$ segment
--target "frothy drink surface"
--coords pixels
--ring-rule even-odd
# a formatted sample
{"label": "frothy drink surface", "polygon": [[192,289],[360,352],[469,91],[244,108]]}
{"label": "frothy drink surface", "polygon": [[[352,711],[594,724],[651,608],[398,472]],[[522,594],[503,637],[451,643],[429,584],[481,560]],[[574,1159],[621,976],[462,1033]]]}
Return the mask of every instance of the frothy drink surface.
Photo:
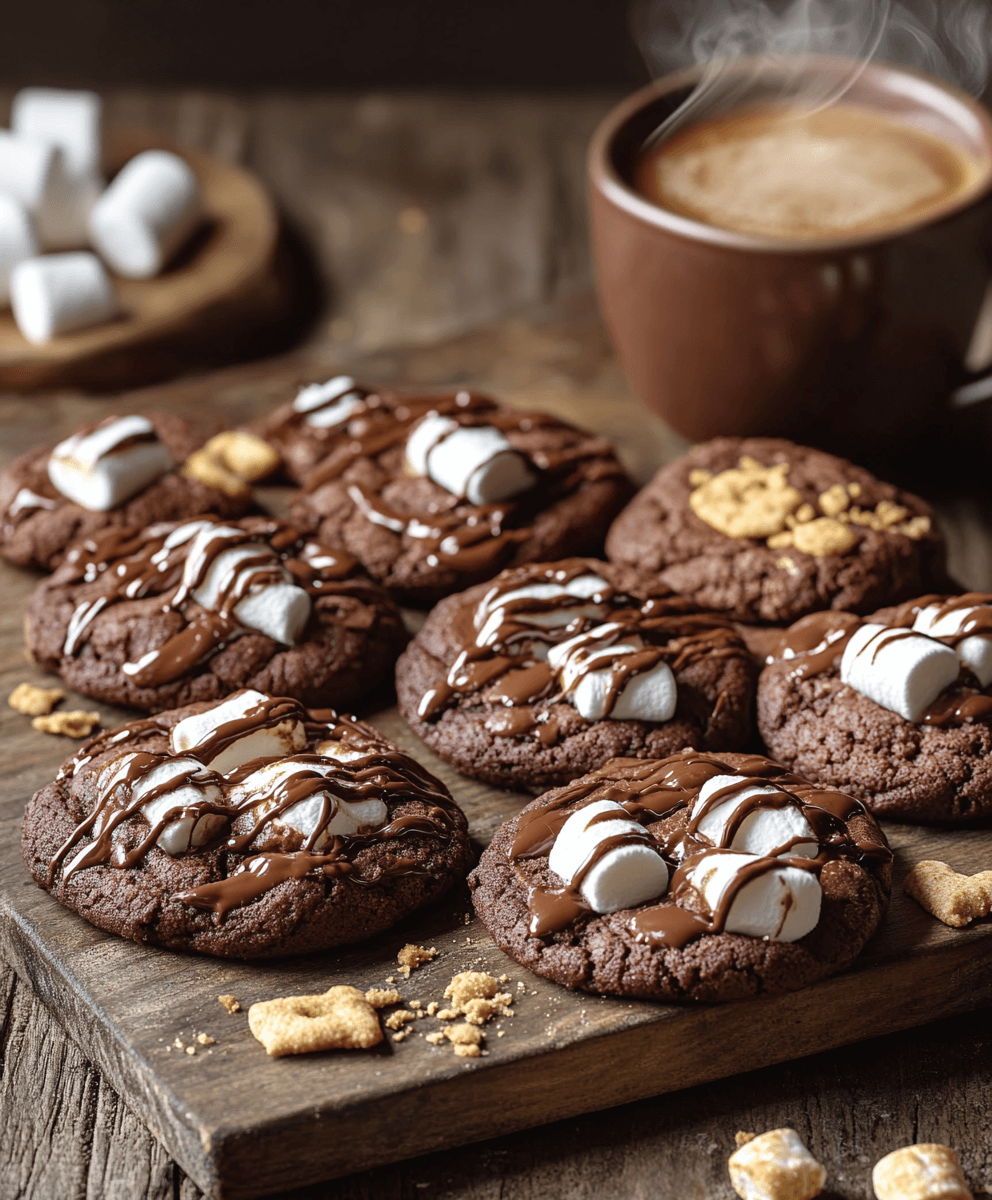
{"label": "frothy drink surface", "polygon": [[979,164],[955,145],[867,110],[839,104],[812,114],[780,109],[729,114],[686,129],[643,154],[635,168],[635,186],[651,200],[676,213],[728,229],[790,239],[821,238],[899,226],[924,215],[965,190],[980,177]]}

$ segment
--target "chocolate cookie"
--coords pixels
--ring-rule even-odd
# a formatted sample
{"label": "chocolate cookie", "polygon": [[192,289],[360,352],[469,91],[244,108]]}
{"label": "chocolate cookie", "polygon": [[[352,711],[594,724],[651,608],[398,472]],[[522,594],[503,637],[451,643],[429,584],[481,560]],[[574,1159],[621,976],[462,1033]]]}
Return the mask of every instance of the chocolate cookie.
{"label": "chocolate cookie", "polygon": [[81,429],[56,447],[38,447],[21,455],[0,473],[0,555],[18,565],[52,571],[63,559],[67,545],[80,537],[98,537],[110,530],[146,526],[160,521],[181,520],[204,512],[227,518],[242,516],[252,505],[248,487],[224,490],[178,469],[202,442],[190,423],[172,414],[161,413],[143,417],[110,417]]}
{"label": "chocolate cookie", "polygon": [[191,521],[158,523],[143,529],[114,530],[71,547],[62,566],[36,588],[26,609],[25,634],[29,652],[43,668],[58,672],[74,689],[102,700],[154,712],[198,701],[214,701],[244,686],[296,698],[309,705],[348,705],[375,687],[388,673],[406,638],[400,616],[390,599],[345,552],[329,550],[283,522],[268,517],[247,517],[227,525],[206,514]]}
{"label": "chocolate cookie", "polygon": [[877,824],[856,799],[812,785],[766,758],[737,754],[703,754],[687,750],[663,760],[619,759],[538,799],[498,829],[470,879],[475,909],[498,945],[521,965],[570,989],[666,1001],[725,1001],[798,989],[848,967],[875,931],[886,909],[891,885],[891,854]]}
{"label": "chocolate cookie", "polygon": [[619,516],[606,537],[609,558],[658,574],[665,583],[706,609],[723,612],[744,623],[787,624],[810,612],[827,609],[867,612],[930,590],[952,588],[945,571],[945,550],[930,509],[922,500],[874,478],[869,472],[834,456],[780,439],[727,437],[711,440],[662,469]]}
{"label": "chocolate cookie", "polygon": [[472,863],[466,819],[442,784],[370,727],[328,711],[307,713],[294,700],[241,691],[217,707],[197,703],[92,737],[28,803],[23,822],[22,855],[36,883],[96,926],[142,943],[236,958],[272,957],[317,950],[370,937],[445,893]]}
{"label": "chocolate cookie", "polygon": [[668,588],[628,568],[590,559],[572,559],[508,569],[491,581],[440,602],[398,662],[396,680],[400,711],[417,736],[461,772],[499,786],[538,792],[576,777],[617,756],[659,758],[684,747],[739,748],[750,737],[756,669],[745,645],[728,620],[699,611]]}
{"label": "chocolate cookie", "polygon": [[916,821],[962,821],[992,814],[992,594],[971,593],[955,597],[925,596],[861,619],[852,614],[828,613],[807,616],[782,634],[759,680],[758,723],[764,742],[775,757],[811,778],[859,797],[878,815]]}
{"label": "chocolate cookie", "polygon": [[632,494],[632,487],[608,443],[545,414],[514,410],[469,392],[441,395],[403,396],[393,392],[370,393],[344,378],[305,390],[270,419],[265,432],[298,478],[306,470],[303,490],[290,509],[291,519],[332,547],[343,547],[392,593],[410,603],[424,605],[489,577],[505,566],[599,551],[609,523]]}

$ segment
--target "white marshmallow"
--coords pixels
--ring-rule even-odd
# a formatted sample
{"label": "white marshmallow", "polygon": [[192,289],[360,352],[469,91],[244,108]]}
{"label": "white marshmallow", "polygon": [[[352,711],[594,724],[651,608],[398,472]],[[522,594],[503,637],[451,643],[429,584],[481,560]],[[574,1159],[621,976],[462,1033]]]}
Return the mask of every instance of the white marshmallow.
{"label": "white marshmallow", "polygon": [[14,95],[11,112],[11,127],[16,134],[53,144],[62,151],[67,173],[72,179],[88,177],[98,181],[101,176],[101,99],[95,92],[33,87],[21,89]]}
{"label": "white marshmallow", "polygon": [[[259,567],[246,567],[244,571],[239,571],[240,564],[251,559],[264,558],[264,570],[278,569],[284,581],[288,582],[292,577],[281,566],[278,557],[267,544],[259,542],[233,546],[218,553],[212,559],[202,580],[192,591],[193,598],[205,608],[216,609],[224,596],[230,589],[245,581],[242,577],[258,571]],[[187,560],[190,578],[195,578],[194,569],[198,572],[202,553],[218,537],[230,536],[231,527],[208,525],[198,533],[188,553]]]}
{"label": "white marshmallow", "polygon": [[114,448],[129,438],[155,433],[154,426],[144,417],[133,415],[102,425],[87,435],[74,435],[58,444],[51,453],[47,467],[49,479],[61,494],[90,511],[106,511],[129,499],[172,468],[174,462],[162,441],[141,442],[117,453]]}
{"label": "white marshmallow", "polygon": [[92,243],[116,273],[129,278],[151,278],[159,273],[200,222],[201,216],[199,184],[195,174],[183,158],[166,151],[150,150],[137,155],[123,168],[93,207],[89,223]]}
{"label": "white marshmallow", "polygon": [[[918,632],[935,638],[956,636],[971,616],[985,606],[975,606],[953,611],[938,619],[940,605],[931,605],[919,612],[914,622],[913,629]],[[962,640],[954,649],[961,663],[971,670],[983,688],[992,682],[992,638],[981,636],[971,636]]]}
{"label": "white marshmallow", "polygon": [[[725,931],[782,942],[794,942],[808,934],[819,921],[822,891],[819,881],[813,872],[782,864],[765,870],[744,884],[733,899],[723,927]],[[707,855],[687,871],[688,881],[699,891],[710,908],[715,912],[728,889],[736,882],[739,872],[759,858],[752,854],[718,852]]]}
{"label": "white marshmallow", "polygon": [[455,496],[464,496],[472,504],[481,505],[499,502],[530,488],[537,479],[525,456],[516,450],[500,431],[490,426],[460,426],[450,418],[431,412],[411,431],[406,444],[407,461],[412,473],[426,475]]}
{"label": "white marshmallow", "polygon": [[356,382],[349,376],[338,376],[322,384],[315,384],[302,388],[291,405],[296,413],[307,413],[306,424],[321,428],[330,428],[343,423],[366,406],[359,393],[352,391]]}
{"label": "white marshmallow", "polygon": [[[156,826],[170,811],[202,803],[223,804],[223,797],[220,787],[210,781],[196,782],[188,777],[203,774],[203,765],[193,757],[168,760],[150,770],[132,784],[130,794],[132,800],[137,800],[172,780],[186,779],[185,783],[138,807],[150,826]],[[167,853],[174,856],[186,852],[190,847],[204,844],[210,836],[227,823],[228,818],[222,814],[205,814],[199,818],[186,817],[168,822],[155,841]],[[130,754],[109,766],[100,780],[100,789],[106,795],[126,776],[128,766],[135,756]]]}
{"label": "white marshmallow", "polygon": [[365,751],[359,750],[344,743],[333,739],[329,739],[316,745],[314,752],[320,755],[336,759],[342,762],[346,762],[365,757],[368,754],[374,752],[372,747]]}
{"label": "white marshmallow", "polygon": [[[293,717],[288,717],[271,728],[254,729],[230,744],[214,757],[207,760],[214,771],[224,773],[232,770],[255,758],[283,756],[302,750],[306,743],[306,732],[302,722]],[[252,689],[248,689],[231,697],[215,707],[185,718],[174,726],[170,737],[172,751],[176,754],[191,753],[196,755],[200,747],[208,743],[213,734],[221,725],[242,719],[258,705],[268,699],[267,695]]]}
{"label": "white marshmallow", "polygon": [[[591,598],[607,589],[609,585],[596,575],[578,576],[564,585],[552,582],[535,584],[516,589],[502,595],[490,593],[482,600],[476,612],[475,623],[479,631],[475,642],[480,648],[491,644],[507,617],[505,607],[512,601],[527,598],[543,600],[560,597]],[[587,605],[555,609],[544,612],[515,611],[510,618],[515,622],[537,628],[560,628],[579,618],[600,618],[606,614],[606,605],[601,602]]]}
{"label": "white marshmallow", "polygon": [[858,628],[849,641],[841,659],[841,678],[843,682],[881,706],[915,723],[941,692],[958,678],[960,667],[957,655],[949,647],[922,635],[905,636],[909,631],[869,623]]}
{"label": "white marshmallow", "polygon": [[0,303],[8,303],[10,299],[10,280],[13,269],[18,263],[37,255],[38,248],[30,215],[21,201],[10,195],[0,194]]}
{"label": "white marshmallow", "polygon": [[117,313],[117,303],[110,280],[101,262],[89,251],[41,256],[22,261],[13,268],[10,279],[10,299],[15,320],[22,335],[33,344],[44,344],[57,335],[83,328],[111,319]]}
{"label": "white marshmallow", "polygon": [[[639,841],[611,849],[586,873],[580,886],[580,894],[594,912],[606,913],[636,906],[661,895],[668,886],[668,867],[644,829],[618,803],[603,800],[594,802],[573,813],[559,831],[549,856],[549,867],[569,885],[602,841],[621,834],[637,837]],[[594,817],[616,811],[618,817],[592,824]]]}
{"label": "white marshmallow", "polygon": [[[764,857],[778,851],[787,855],[813,858],[819,853],[816,835],[799,808],[790,803],[781,808],[754,808],[739,825],[731,841],[727,843],[728,829],[739,808],[755,796],[776,797],[782,795],[778,789],[766,786],[747,787],[711,808],[697,825],[698,831],[719,848],[737,850]],[[740,783],[739,776],[719,775],[711,778],[704,783],[690,811],[690,819],[694,818],[709,798],[722,789]],[[796,838],[807,839],[789,847],[789,843]]]}
{"label": "white marshmallow", "polygon": [[[249,543],[222,551],[213,559],[200,585],[193,589],[191,597],[205,608],[216,609],[230,587],[236,591],[248,588],[248,594],[234,605],[233,612],[239,622],[284,644],[293,645],[308,621],[312,607],[311,599],[306,590],[291,583],[291,576],[280,564],[277,555],[264,543]],[[251,584],[252,576],[262,569],[268,571],[277,566],[286,582],[259,587]],[[187,563],[216,535],[217,527],[208,526],[195,535],[201,542],[191,547]],[[248,567],[242,572],[237,571],[240,563],[264,555],[267,560],[264,568]]]}
{"label": "white marshmallow", "polygon": [[294,645],[302,633],[309,619],[312,607],[311,598],[304,588],[289,584],[277,584],[253,592],[235,605],[234,612],[238,620],[244,625],[259,632],[284,645]]}
{"label": "white marshmallow", "polygon": [[581,673],[585,665],[596,660],[616,660],[643,649],[646,643],[635,635],[609,645],[597,643],[597,633],[604,639],[618,628],[615,624],[606,624],[549,649],[548,661],[558,673],[561,688],[583,718],[592,721],[608,718],[664,722],[674,716],[677,700],[677,685],[670,667],[662,660],[649,670],[628,678],[607,715],[606,709],[614,674],[612,667]]}
{"label": "white marshmallow", "polygon": [[16,494],[7,509],[7,516],[13,516],[22,511],[37,509],[51,510],[57,507],[57,501],[40,495],[27,488],[21,488]]}

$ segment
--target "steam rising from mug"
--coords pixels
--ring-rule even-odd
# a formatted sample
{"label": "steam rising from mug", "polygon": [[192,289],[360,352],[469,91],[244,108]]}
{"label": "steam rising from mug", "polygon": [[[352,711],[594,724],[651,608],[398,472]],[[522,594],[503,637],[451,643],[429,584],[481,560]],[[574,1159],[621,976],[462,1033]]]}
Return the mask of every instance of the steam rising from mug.
{"label": "steam rising from mug", "polygon": [[[807,110],[816,110],[840,99],[872,57],[930,72],[976,95],[983,91],[988,80],[992,13],[988,0],[787,0],[774,4],[772,0],[634,0],[631,10],[632,31],[649,68],[656,77],[695,63],[706,64],[706,71],[691,95],[651,136],[654,142],[687,122],[734,106],[753,92]],[[803,69],[803,56],[830,55],[852,59],[855,64],[845,79],[828,78]],[[728,66],[746,58],[753,63],[751,71],[728,71]]]}

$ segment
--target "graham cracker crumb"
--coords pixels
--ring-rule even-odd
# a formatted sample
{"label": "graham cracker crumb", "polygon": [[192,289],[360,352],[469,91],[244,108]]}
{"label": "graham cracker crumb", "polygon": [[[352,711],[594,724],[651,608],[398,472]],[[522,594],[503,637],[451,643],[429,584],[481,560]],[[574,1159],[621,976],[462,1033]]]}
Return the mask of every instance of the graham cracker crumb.
{"label": "graham cracker crumb", "polygon": [[319,1050],[368,1048],[382,1041],[383,1035],[376,1012],[357,988],[336,985],[323,994],[285,997],[254,1004],[248,1010],[249,1028],[271,1056],[305,1053]]}
{"label": "graham cracker crumb", "polygon": [[735,1133],[735,1143],[738,1148],[753,1140],[757,1135],[753,1132],[747,1132],[739,1131]]}
{"label": "graham cracker crumb", "polygon": [[407,1039],[410,1034],[411,1030],[407,1028],[392,1035],[392,1039],[395,1043],[399,1043]]}
{"label": "graham cracker crumb", "polygon": [[469,925],[471,921],[471,913],[464,913],[464,924]]}
{"label": "graham cracker crumb", "polygon": [[365,994],[365,999],[375,1010],[383,1007],[401,1003],[402,999],[398,990],[394,988],[388,989],[370,988]]}
{"label": "graham cracker crumb", "polygon": [[509,976],[504,973],[498,977],[498,982],[504,984],[509,981]]}
{"label": "graham cracker crumb", "polygon": [[693,488],[700,487],[712,478],[712,473],[704,469],[696,468],[691,471],[689,475],[689,480],[690,484]]}
{"label": "graham cracker crumb", "polygon": [[497,1015],[512,1016],[514,1011],[509,1006],[514,1001],[511,993],[500,993],[498,981],[485,972],[469,971],[454,976],[443,995],[452,1001],[451,1007],[438,1013],[439,1018],[447,1020],[463,1014],[467,1023],[478,1026],[485,1023]]}
{"label": "graham cracker crumb", "polygon": [[460,1015],[459,1009],[442,1009],[436,1013],[439,1020],[452,1020]]}
{"label": "graham cracker crumb", "polygon": [[46,715],[50,713],[57,703],[64,698],[65,692],[57,688],[50,689],[42,688],[25,682],[18,685],[8,697],[8,703],[11,708],[23,714],[34,716]]}
{"label": "graham cracker crumb", "polygon": [[783,549],[792,547],[795,543],[794,534],[790,529],[770,536],[767,540],[767,544],[770,549]]}
{"label": "graham cracker crumb", "polygon": [[195,1055],[196,1051],[195,1045],[190,1045],[185,1047],[185,1053],[191,1056]]}
{"label": "graham cracker crumb", "polygon": [[249,494],[250,490],[245,480],[202,447],[191,454],[187,459],[183,467],[183,475],[220,491],[233,498],[243,497]]}
{"label": "graham cracker crumb", "polygon": [[417,1000],[413,1000],[409,1002],[409,1008],[416,1010],[421,1010],[421,1001]]}
{"label": "graham cracker crumb", "polygon": [[819,495],[818,502],[822,513],[829,517],[835,517],[848,508],[850,503],[850,494],[843,484],[835,484]]}
{"label": "graham cracker crumb", "polygon": [[403,975],[408,979],[412,970],[419,969],[420,966],[436,957],[439,951],[434,947],[429,949],[412,944],[407,944],[397,953],[397,960]]}
{"label": "graham cracker crumb", "polygon": [[934,916],[948,926],[959,928],[966,926],[973,920],[989,915],[992,910],[992,870],[981,872],[971,876],[955,872],[947,863],[931,860],[922,860],[915,865],[905,880],[904,890]]}
{"label": "graham cracker crumb", "polygon": [[477,1027],[466,1024],[462,1024],[448,1027],[443,1031],[448,1040],[455,1044],[467,1044],[480,1045],[483,1040],[483,1035]]}
{"label": "graham cracker crumb", "polygon": [[858,498],[861,494],[861,486],[856,482],[852,482],[847,485],[848,494],[853,498]]}
{"label": "graham cracker crumb", "polygon": [[40,715],[33,718],[31,727],[41,732],[79,739],[87,737],[100,723],[101,719],[99,713],[80,710],[57,712],[50,715]]}
{"label": "graham cracker crumb", "polygon": [[825,556],[844,553],[856,543],[857,537],[847,526],[832,517],[820,517],[803,525],[797,526],[793,532],[795,548],[802,552],[814,556]]}
{"label": "graham cracker crumb", "polygon": [[526,987],[523,981],[518,981],[517,988],[518,992],[522,993],[526,991]]}
{"label": "graham cracker crumb", "polygon": [[506,1032],[505,1030],[498,1030],[497,1033],[497,1037],[500,1038],[504,1037]]}
{"label": "graham cracker crumb", "polygon": [[482,1051],[478,1045],[464,1044],[457,1044],[453,1047],[455,1056],[468,1058],[481,1057]]}
{"label": "graham cracker crumb", "polygon": [[196,1041],[203,1046],[215,1044],[216,1040],[204,1032],[200,1032],[196,1037]]}
{"label": "graham cracker crumb", "polygon": [[217,997],[218,1001],[226,1010],[230,1014],[234,1014],[241,1011],[241,1006],[233,994],[224,994]]}
{"label": "graham cracker crumb", "polygon": [[723,534],[735,538],[767,538],[784,530],[787,517],[795,512],[802,503],[801,494],[787,483],[788,462],[766,467],[749,457],[742,456],[737,468],[730,468],[699,484],[689,495],[690,505],[698,517]]}
{"label": "graham cracker crumb", "polygon": [[179,1049],[184,1049],[183,1044],[180,1038],[177,1036],[174,1040],[172,1044],[173,1047]]}
{"label": "graham cracker crumb", "polygon": [[384,1023],[388,1029],[398,1030],[404,1025],[416,1019],[416,1014],[410,1011],[398,1010],[385,1019]]}
{"label": "graham cracker crumb", "polygon": [[444,1030],[439,1030],[425,1035],[425,1040],[432,1045],[437,1045],[446,1040]]}
{"label": "graham cracker crumb", "polygon": [[385,982],[391,985],[395,982],[395,976],[387,976]]}
{"label": "graham cracker crumb", "polygon": [[426,1012],[428,1016],[434,1016],[438,1011],[439,1005],[437,1001],[432,1001],[427,1004]]}
{"label": "graham cracker crumb", "polygon": [[264,478],[278,467],[280,459],[278,452],[264,440],[256,435],[242,430],[230,430],[216,435],[206,442],[201,452],[220,464],[244,481],[253,482]]}

